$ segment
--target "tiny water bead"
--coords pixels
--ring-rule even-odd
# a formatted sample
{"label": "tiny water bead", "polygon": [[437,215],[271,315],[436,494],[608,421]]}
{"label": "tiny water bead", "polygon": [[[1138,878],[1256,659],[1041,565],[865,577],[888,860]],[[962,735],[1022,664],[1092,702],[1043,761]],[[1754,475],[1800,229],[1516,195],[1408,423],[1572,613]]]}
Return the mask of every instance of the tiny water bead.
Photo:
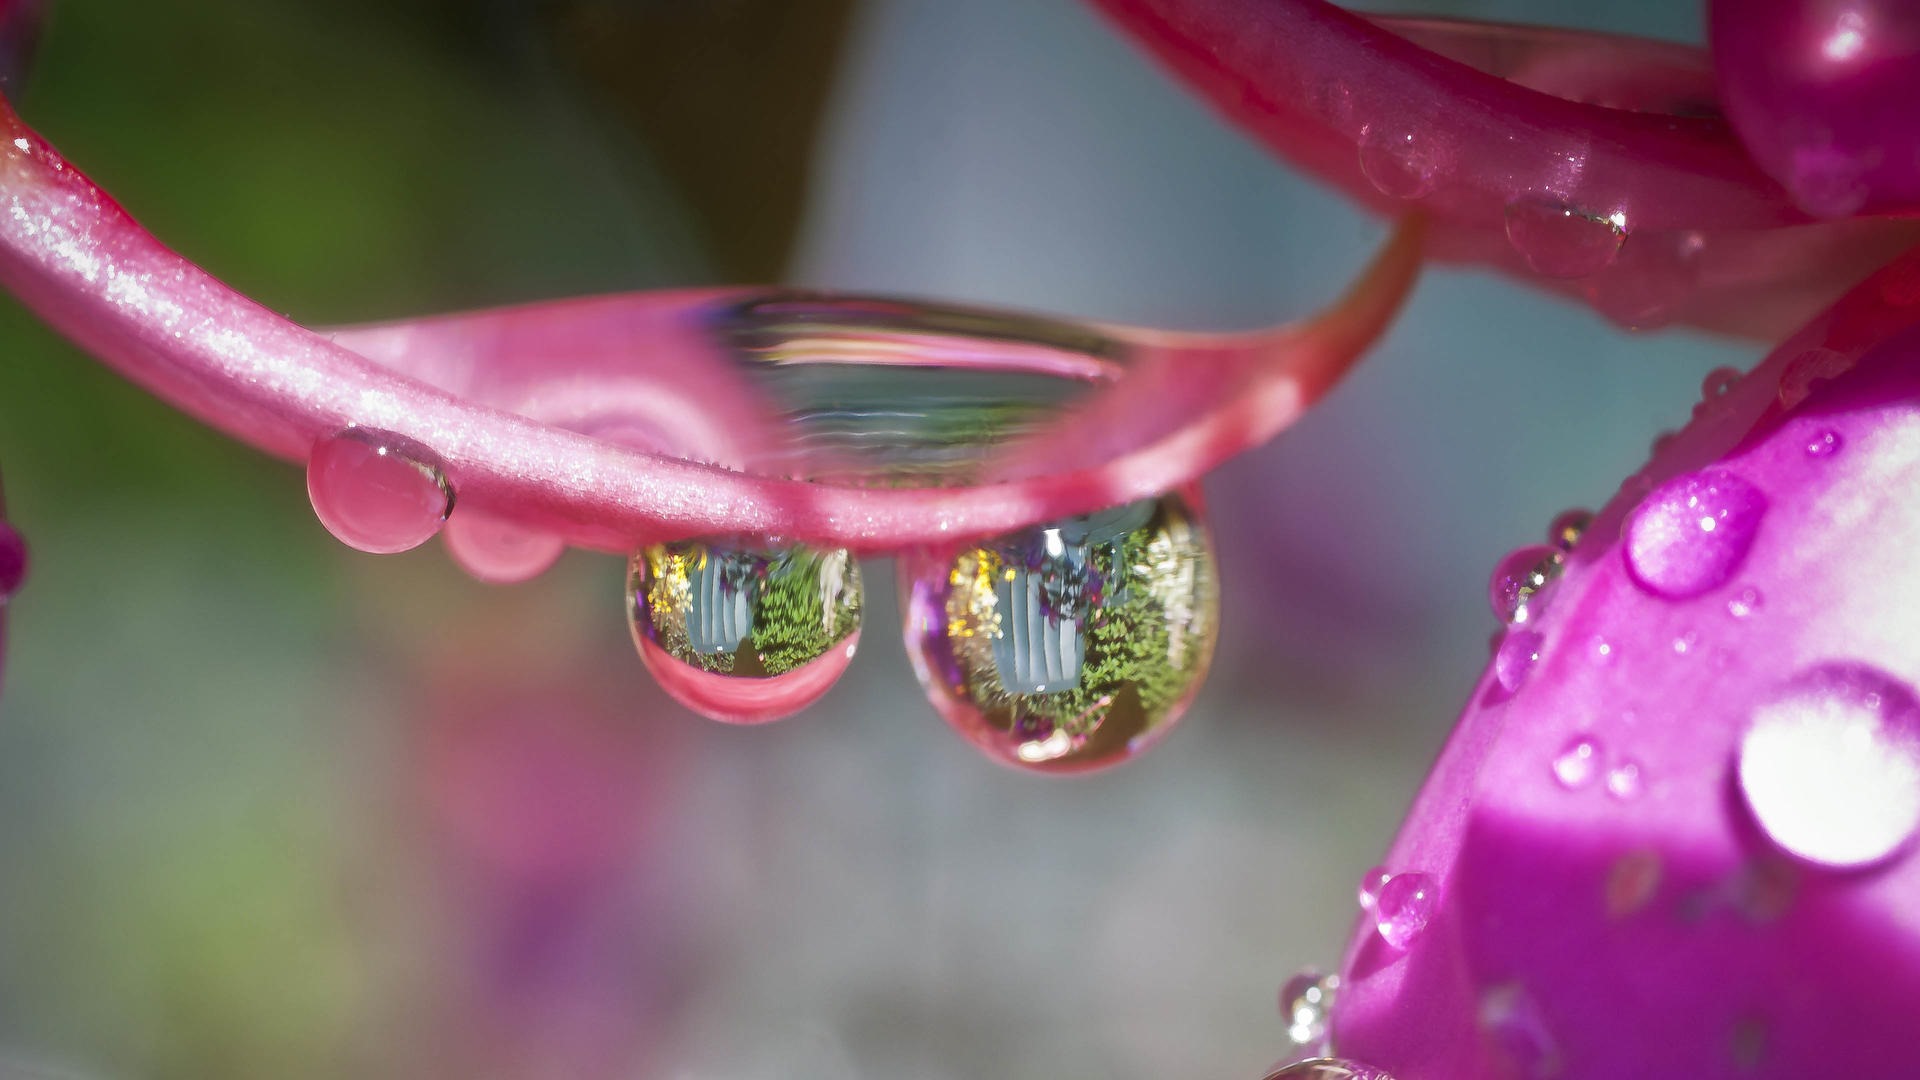
{"label": "tiny water bead", "polygon": [[1432,192],[1435,187],[1439,162],[1427,138],[1416,129],[1385,122],[1376,122],[1367,126],[1362,132],[1358,145],[1359,162],[1362,172],[1378,191],[1386,195],[1403,200],[1418,199]]}
{"label": "tiny water bead", "polygon": [[1739,569],[1754,541],[1768,502],[1757,487],[1733,474],[1716,469],[1679,476],[1652,492],[1639,506],[1628,523],[1623,548],[1630,576],[1647,592],[1669,599],[1687,599],[1720,586]]}
{"label": "tiny water bead", "polygon": [[1703,403],[1712,403],[1728,394],[1743,376],[1737,368],[1723,366],[1713,369],[1703,379],[1701,390]]}
{"label": "tiny water bead", "polygon": [[946,721],[989,756],[1005,765],[1068,772],[1117,763],[1144,749],[1173,727],[1202,683],[1218,634],[1218,582],[1208,529],[1186,497],[1169,494],[942,553],[923,552],[901,559],[908,653],[933,705]]}
{"label": "tiny water bead", "polygon": [[1436,909],[1437,885],[1428,874],[1417,872],[1395,874],[1381,888],[1372,912],[1376,929],[1380,936],[1389,946],[1402,951],[1410,949],[1424,932]]}
{"label": "tiny water bead", "polygon": [[494,584],[511,584],[530,580],[550,568],[565,550],[565,542],[558,536],[519,525],[508,520],[464,508],[446,524],[443,540],[456,563],[478,580]]}
{"label": "tiny water bead", "polygon": [[28,553],[25,541],[19,532],[7,522],[0,520],[0,604],[5,603],[19,591],[25,580],[28,567]]}
{"label": "tiny water bead", "polygon": [[1390,1074],[1363,1064],[1345,1059],[1327,1058],[1316,1058],[1284,1065],[1268,1072],[1262,1080],[1394,1080]]}
{"label": "tiny water bead", "polygon": [[1644,789],[1643,769],[1637,761],[1629,759],[1618,763],[1607,772],[1606,787],[1609,794],[1623,801],[1630,801],[1639,797]]}
{"label": "tiny water bead", "polygon": [[352,425],[315,443],[307,464],[308,493],[317,516],[330,533],[349,546],[368,553],[391,554],[413,549],[438,533],[452,511],[455,499],[454,490],[437,455],[414,440],[389,432]]}
{"label": "tiny water bead", "polygon": [[849,664],[858,642],[862,603],[862,583],[858,564],[845,549],[819,550],[798,545],[774,550],[679,541],[642,550],[631,559],[627,597],[632,634],[643,661],[664,689],[682,704],[713,719],[734,723],[762,723],[797,713],[825,693]]}
{"label": "tiny water bead", "polygon": [[1495,653],[1493,668],[1496,681],[1504,692],[1511,695],[1520,689],[1540,656],[1544,640],[1540,633],[1516,627],[1506,633]]}
{"label": "tiny water bead", "polygon": [[1920,826],[1920,701],[1909,684],[1872,666],[1832,662],[1804,672],[1756,708],[1738,749],[1738,786],[1765,836],[1781,850],[1809,862],[1840,869],[1881,862],[1907,844]]}
{"label": "tiny water bead", "polygon": [[1552,278],[1573,279],[1588,277],[1610,266],[1616,259],[1626,238],[1626,219],[1623,212],[1594,213],[1581,210],[1549,197],[1529,196],[1508,203],[1504,210],[1506,235],[1513,248],[1536,273]]}
{"label": "tiny water bead", "polygon": [[1569,790],[1576,790],[1586,787],[1595,779],[1600,767],[1600,747],[1598,741],[1590,736],[1579,735],[1572,738],[1553,759],[1551,769],[1555,779],[1561,786]]}
{"label": "tiny water bead", "polygon": [[1837,453],[1842,444],[1842,436],[1837,432],[1830,429],[1824,429],[1811,436],[1805,445],[1805,454],[1811,458],[1828,458]]}
{"label": "tiny water bead", "polygon": [[1376,866],[1368,870],[1362,877],[1357,888],[1357,898],[1359,906],[1363,911],[1370,912],[1375,908],[1381,888],[1393,875],[1383,867]]}
{"label": "tiny water bead", "polygon": [[1594,515],[1592,511],[1582,508],[1575,508],[1560,512],[1550,523],[1547,534],[1548,544],[1562,552],[1570,552],[1591,525]]}
{"label": "tiny water bead", "polygon": [[1317,1054],[1325,1051],[1329,1019],[1340,980],[1338,974],[1327,974],[1314,969],[1306,969],[1296,974],[1283,985],[1279,994],[1280,1014],[1288,1026],[1288,1036],[1296,1050]]}
{"label": "tiny water bead", "polygon": [[1759,612],[1764,603],[1764,597],[1760,590],[1752,586],[1746,586],[1727,601],[1727,609],[1730,616],[1737,619],[1746,619]]}
{"label": "tiny water bead", "polygon": [[1489,581],[1489,603],[1494,613],[1503,623],[1516,624],[1524,623],[1537,612],[1545,597],[1540,595],[1561,574],[1563,553],[1554,545],[1540,544],[1521,547],[1509,553],[1498,562]]}

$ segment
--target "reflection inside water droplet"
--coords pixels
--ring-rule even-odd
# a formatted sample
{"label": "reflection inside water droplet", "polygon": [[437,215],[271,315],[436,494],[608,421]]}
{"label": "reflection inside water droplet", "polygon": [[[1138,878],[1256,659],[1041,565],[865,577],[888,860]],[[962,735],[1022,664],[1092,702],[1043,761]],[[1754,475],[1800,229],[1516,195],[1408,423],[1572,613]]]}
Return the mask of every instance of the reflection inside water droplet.
{"label": "reflection inside water droplet", "polygon": [[1279,996],[1280,1013],[1287,1026],[1289,1039],[1298,1053],[1317,1054],[1325,1052],[1329,1018],[1340,982],[1339,975],[1323,973],[1315,969],[1306,969],[1293,976],[1282,986]]}
{"label": "reflection inside water droplet", "polygon": [[1424,932],[1436,908],[1437,886],[1429,875],[1417,872],[1395,874],[1382,887],[1373,911],[1376,930],[1386,943],[1396,949],[1405,950],[1411,947]]}
{"label": "reflection inside water droplet", "polygon": [[1203,679],[1217,636],[1218,585],[1208,530],[1186,498],[1171,494],[944,553],[924,552],[901,559],[908,651],[931,701],[948,722],[996,761],[1043,770],[1075,770],[1117,763],[1153,743],[1176,723]]}
{"label": "reflection inside water droplet", "polygon": [[1752,721],[1739,746],[1737,773],[1741,791],[1763,832],[1780,849],[1811,862],[1837,867],[1863,866],[1885,859],[1907,844],[1920,824],[1920,701],[1907,683],[1866,665],[1833,663],[1802,674],[1754,710]]}
{"label": "reflection inside water droplet", "polygon": [[1506,234],[1513,248],[1535,272],[1550,277],[1568,279],[1588,277],[1608,267],[1617,257],[1626,238],[1627,221],[1623,212],[1589,213],[1548,197],[1527,197],[1510,202],[1505,209]]}
{"label": "reflection inside water droplet", "polygon": [[1565,510],[1554,517],[1548,528],[1547,539],[1549,545],[1563,552],[1570,552],[1589,528],[1594,516],[1591,511],[1580,508]]}
{"label": "reflection inside water droplet", "polygon": [[1498,562],[1489,581],[1489,605],[1501,622],[1513,624],[1526,623],[1543,609],[1546,588],[1559,576],[1563,568],[1563,553],[1553,545],[1541,544],[1521,547],[1509,553]]}
{"label": "reflection inside water droplet", "polygon": [[846,549],[822,550],[798,546],[772,550],[679,542],[645,549],[631,559],[627,598],[633,636],[645,664],[667,692],[685,705],[718,721],[759,723],[791,715],[820,698],[846,668],[857,645],[863,600],[859,566]]}
{"label": "reflection inside water droplet", "polygon": [[356,549],[370,553],[389,554],[410,550],[437,534],[454,507],[454,490],[437,455],[420,443],[392,433],[353,425],[317,442],[310,453],[307,470],[308,492],[317,517],[336,538]]}

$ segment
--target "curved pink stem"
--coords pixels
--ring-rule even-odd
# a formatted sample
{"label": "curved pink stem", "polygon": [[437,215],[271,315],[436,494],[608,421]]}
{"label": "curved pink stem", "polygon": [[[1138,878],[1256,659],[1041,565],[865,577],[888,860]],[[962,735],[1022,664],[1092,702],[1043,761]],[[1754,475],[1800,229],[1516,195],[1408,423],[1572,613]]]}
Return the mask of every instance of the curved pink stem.
{"label": "curved pink stem", "polygon": [[[1093,0],[1227,117],[1274,150],[1378,212],[1397,213],[1414,204],[1434,218],[1431,248],[1437,258],[1488,265],[1589,303],[1617,321],[1637,329],[1677,321],[1763,336],[1786,332],[1920,234],[1911,223],[1814,226],[1782,188],[1758,168],[1718,112],[1711,70],[1702,52],[1682,46],[1615,36],[1434,20],[1368,19],[1317,0]],[[1529,229],[1544,207],[1564,215]],[[1610,251],[1605,224],[1619,226]]]}
{"label": "curved pink stem", "polygon": [[[1064,454],[1037,472],[990,474],[961,486],[876,488],[845,482],[799,482],[755,463],[782,436],[752,417],[759,403],[733,400],[726,369],[709,363],[707,392],[679,397],[736,442],[716,454],[700,445],[635,448],[539,419],[538,409],[512,394],[530,387],[590,395],[608,381],[615,356],[628,371],[683,380],[704,361],[689,341],[704,293],[606,298],[328,336],[308,330],[243,297],[161,244],[9,111],[0,115],[0,282],[83,348],[191,415],[272,454],[302,461],[316,442],[349,425],[387,430],[431,449],[442,461],[461,503],[584,546],[617,552],[673,538],[743,534],[870,549],[1004,531],[1164,491],[1277,432],[1323,392],[1386,326],[1418,273],[1421,230],[1404,226],[1344,300],[1306,323],[1255,334],[1186,337],[1100,327],[1124,354],[1145,354],[1150,378],[1218,389],[1180,395],[1178,411],[1131,386],[1140,374],[1122,374],[1115,383],[1139,400],[1133,411],[1104,411],[1105,423],[1134,425],[1147,436],[1103,441],[1099,453]],[[568,340],[578,347],[564,354],[535,346]],[[1245,400],[1249,379],[1264,388],[1257,401]]]}

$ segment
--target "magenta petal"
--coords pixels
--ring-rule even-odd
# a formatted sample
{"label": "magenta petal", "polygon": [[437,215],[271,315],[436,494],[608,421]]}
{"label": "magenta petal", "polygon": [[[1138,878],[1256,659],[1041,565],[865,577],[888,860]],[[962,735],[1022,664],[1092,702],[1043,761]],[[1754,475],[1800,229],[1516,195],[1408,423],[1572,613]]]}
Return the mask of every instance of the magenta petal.
{"label": "magenta petal", "polygon": [[1491,266],[1588,303],[1620,324],[1637,329],[1679,322],[1762,336],[1783,334],[1918,236],[1911,224],[1859,223],[1812,227],[1784,190],[1753,163],[1717,111],[1711,71],[1699,49],[1616,36],[1437,20],[1364,18],[1316,0],[1096,0],[1097,4],[1219,110],[1280,154],[1379,212],[1400,213],[1411,203],[1433,217],[1432,251],[1437,258]]}
{"label": "magenta petal", "polygon": [[[1065,364],[1058,349],[1024,349],[997,339],[985,362],[1030,376],[1062,374],[1087,390],[1085,408],[1055,417],[1099,444],[1030,435],[1058,452],[1035,467],[1028,455],[992,464],[954,486],[873,483],[871,476],[823,477],[782,457],[792,439],[762,390],[712,358],[715,347],[701,334],[717,305],[746,304],[780,318],[787,294],[733,290],[613,297],[325,334],[310,331],[236,294],[155,240],[9,112],[0,149],[0,282],[87,350],[202,421],[276,455],[304,461],[319,442],[353,426],[428,450],[463,507],[581,546],[620,551],[673,538],[740,535],[870,549],[1001,532],[1170,490],[1282,428],[1318,397],[1385,327],[1412,283],[1419,264],[1419,229],[1405,228],[1347,298],[1312,321],[1255,334],[1173,335],[1111,327],[1085,327],[1078,335],[1104,341],[1118,362]],[[930,350],[882,337],[879,362],[920,369],[982,363],[967,349]],[[665,408],[590,416],[587,402],[642,402],[663,393]],[[828,299],[837,310],[900,309],[899,302]],[[820,359],[774,355],[765,367]],[[948,312],[959,320],[1016,317]]]}
{"label": "magenta petal", "polygon": [[1574,1080],[1635,1076],[1902,1076],[1912,1074],[1911,1018],[1920,1010],[1920,866],[1912,834],[1920,825],[1920,580],[1911,553],[1919,543],[1920,414],[1920,319],[1911,257],[1867,282],[1716,399],[1597,518],[1572,551],[1549,607],[1526,628],[1539,635],[1528,679],[1510,692],[1497,671],[1487,673],[1384,863],[1389,872],[1430,874],[1439,900],[1418,941],[1403,953],[1387,948],[1364,917],[1350,946],[1333,1027],[1340,1052],[1400,1076],[1460,1080],[1553,1076]]}
{"label": "magenta petal", "polygon": [[1920,213],[1920,115],[1913,106],[1920,98],[1920,9],[1906,0],[1848,0],[1842,3],[1799,0],[1720,0],[1710,5],[1709,31],[1726,111],[1756,161],[1787,188],[1806,211],[1822,218],[1867,213]]}

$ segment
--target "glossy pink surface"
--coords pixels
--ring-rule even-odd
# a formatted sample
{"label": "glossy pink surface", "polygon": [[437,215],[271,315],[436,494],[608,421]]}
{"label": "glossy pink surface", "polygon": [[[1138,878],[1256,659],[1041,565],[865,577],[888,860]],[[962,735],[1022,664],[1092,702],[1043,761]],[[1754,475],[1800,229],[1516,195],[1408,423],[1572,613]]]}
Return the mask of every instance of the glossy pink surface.
{"label": "glossy pink surface", "polygon": [[1282,155],[1380,212],[1397,213],[1414,204],[1434,218],[1432,249],[1437,257],[1488,265],[1581,300],[1622,325],[1638,329],[1682,322],[1760,336],[1785,333],[1916,237],[1912,226],[1854,222],[1815,227],[1776,181],[1757,168],[1717,111],[1711,69],[1703,53],[1673,44],[1538,28],[1411,19],[1368,19],[1317,0],[1096,0],[1098,6],[1230,119]]}
{"label": "glossy pink surface", "polygon": [[565,551],[565,544],[559,537],[476,511],[464,510],[448,522],[442,533],[443,542],[456,563],[476,579],[494,584],[514,584],[532,579],[551,567]]}
{"label": "glossy pink surface", "polygon": [[[1920,582],[1908,553],[1920,542],[1920,514],[1912,500],[1888,496],[1920,485],[1920,329],[1920,307],[1907,299],[1917,262],[1912,256],[1856,289],[1700,413],[1599,516],[1572,551],[1550,607],[1527,627],[1542,636],[1531,677],[1509,693],[1489,671],[1384,861],[1433,875],[1440,899],[1419,941],[1401,953],[1384,947],[1365,915],[1350,943],[1333,1031],[1341,1052],[1405,1078],[1484,1080],[1550,1075],[1576,1080],[1630,1076],[1907,1076],[1915,1060],[1908,1031],[1920,1001],[1920,860],[1912,857],[1909,800],[1920,800],[1920,766],[1906,768],[1912,742]],[[1634,510],[1699,476],[1732,477],[1764,497],[1764,508],[1739,560],[1722,561],[1711,532],[1685,538],[1712,557],[1681,566],[1682,589],[1650,591],[1632,569]],[[1776,729],[1788,738],[1762,747],[1757,787],[1735,769],[1753,732]],[[1797,359],[1823,349],[1823,380],[1790,380]]]}
{"label": "glossy pink surface", "polygon": [[675,659],[652,640],[635,632],[635,643],[648,670],[673,699],[706,717],[728,723],[759,724],[786,718],[806,709],[827,692],[848,667],[858,647],[858,630],[826,652],[785,674],[769,677],[741,677],[704,671]]}
{"label": "glossy pink surface", "polygon": [[[1143,376],[1123,378],[1044,438],[1052,457],[1001,480],[952,488],[883,488],[800,482],[703,463],[709,448],[695,440],[668,455],[607,441],[543,418],[547,404],[565,411],[601,393],[645,395],[607,380],[606,357],[620,356],[640,383],[702,363],[687,351],[688,312],[705,312],[712,291],[604,298],[323,336],[305,329],[238,295],[155,240],[9,112],[0,157],[0,283],[79,344],[186,412],[265,451],[299,460],[325,435],[355,424],[410,438],[439,457],[462,503],[579,545],[620,552],[671,538],[753,534],[864,550],[1001,531],[1167,491],[1286,426],[1331,385],[1387,324],[1417,273],[1421,238],[1417,227],[1404,228],[1350,295],[1313,321],[1259,333],[1199,335],[1097,328],[1137,352]],[[684,422],[751,449],[759,435],[730,393],[707,390],[695,416],[618,417],[619,437],[680,439]],[[528,340],[572,344],[571,351],[526,348]],[[542,401],[518,400],[535,383]]]}
{"label": "glossy pink surface", "polygon": [[1920,98],[1920,7],[1902,0],[1719,0],[1709,4],[1709,33],[1727,113],[1756,161],[1791,192],[1800,206],[1815,217],[1837,217],[1860,213],[1920,213],[1920,118],[1913,106]]}

